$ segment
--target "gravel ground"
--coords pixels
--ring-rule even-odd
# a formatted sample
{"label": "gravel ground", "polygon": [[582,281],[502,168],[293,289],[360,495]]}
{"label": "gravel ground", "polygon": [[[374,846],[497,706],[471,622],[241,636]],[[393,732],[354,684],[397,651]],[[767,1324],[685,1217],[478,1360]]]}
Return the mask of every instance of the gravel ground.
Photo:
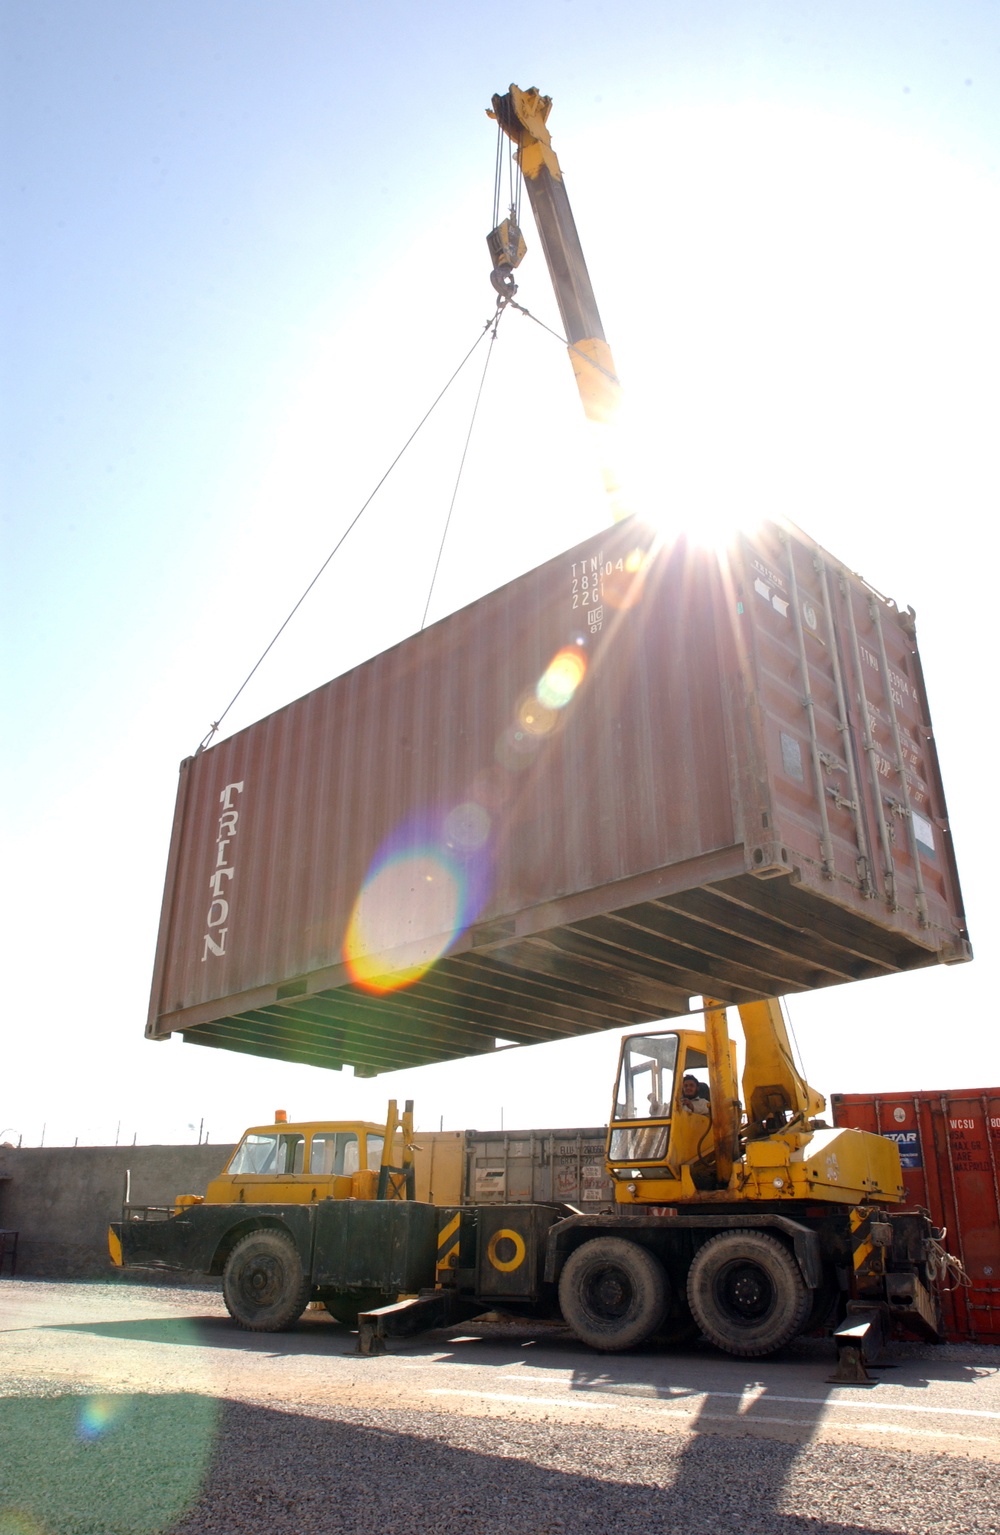
{"label": "gravel ground", "polygon": [[915,1535],[931,1532],[997,1532],[997,1488],[972,1464],[948,1458],[919,1459],[850,1447],[801,1447],[757,1439],[710,1436],[679,1438],[550,1425],[506,1425],[419,1413],[380,1415],[356,1413],[309,1419],[245,1407],[226,1408],[222,1432],[226,1440],[257,1443],[252,1471],[217,1460],[202,1500],[176,1528],[179,1535],[260,1530],[321,1532],[325,1535],[431,1535],[609,1535],[613,1532],[722,1532],[726,1535],[786,1535],[886,1531]]}
{"label": "gravel ground", "polygon": [[748,1436],[640,1434],[583,1425],[509,1423],[413,1411],[282,1410],[184,1395],[97,1399],[66,1394],[5,1400],[0,1417],[0,1535],[244,1535],[599,1535],[719,1532],[723,1535],[852,1535],[856,1532],[892,1532],[896,1535],[995,1535],[999,1527],[995,1467],[951,1456],[909,1455],[845,1445],[798,1445]]}
{"label": "gravel ground", "polygon": [[[826,1440],[808,1442],[728,1432],[647,1432],[640,1426],[614,1427],[583,1412],[577,1422],[462,1416],[458,1413],[307,1402],[282,1387],[280,1354],[259,1356],[252,1395],[275,1388],[267,1401],[218,1401],[161,1378],[133,1395],[99,1395],[64,1378],[5,1375],[0,1402],[0,1535],[420,1535],[748,1535],[1000,1535],[997,1464],[961,1454],[920,1453]],[[936,1349],[908,1344],[896,1357],[996,1370],[1000,1355],[995,1347],[958,1344]],[[162,1290],[160,1315],[192,1310],[191,1290]],[[78,1313],[99,1314],[102,1286],[81,1288]],[[220,1308],[219,1297],[205,1293],[206,1313]]]}

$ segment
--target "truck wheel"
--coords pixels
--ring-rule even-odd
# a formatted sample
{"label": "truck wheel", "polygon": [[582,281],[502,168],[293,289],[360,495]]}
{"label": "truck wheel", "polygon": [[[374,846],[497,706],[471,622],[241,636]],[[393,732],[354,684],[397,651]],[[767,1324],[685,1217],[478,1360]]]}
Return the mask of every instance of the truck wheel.
{"label": "truck wheel", "polygon": [[667,1312],[668,1282],[664,1267],[652,1253],[629,1239],[602,1237],[586,1241],[569,1256],[559,1282],[559,1303],[564,1320],[581,1340],[596,1349],[610,1351],[631,1348],[656,1334]]}
{"label": "truck wheel", "polygon": [[285,1233],[271,1229],[261,1229],[250,1233],[237,1243],[228,1257],[223,1274],[223,1296],[228,1311],[239,1327],[254,1331],[281,1331],[293,1325],[305,1310],[311,1291],[309,1279],[304,1275],[300,1256],[292,1239]]}
{"label": "truck wheel", "polygon": [[374,1290],[361,1292],[352,1292],[326,1293],[322,1295],[323,1303],[331,1316],[337,1321],[349,1327],[356,1327],[359,1313],[370,1311],[391,1303],[397,1297]]}
{"label": "truck wheel", "polygon": [[707,1338],[719,1348],[736,1356],[755,1357],[771,1353],[800,1333],[811,1308],[812,1295],[803,1280],[794,1257],[780,1241],[764,1233],[751,1231],[725,1231],[709,1240],[698,1251],[689,1270],[687,1289],[692,1313]]}

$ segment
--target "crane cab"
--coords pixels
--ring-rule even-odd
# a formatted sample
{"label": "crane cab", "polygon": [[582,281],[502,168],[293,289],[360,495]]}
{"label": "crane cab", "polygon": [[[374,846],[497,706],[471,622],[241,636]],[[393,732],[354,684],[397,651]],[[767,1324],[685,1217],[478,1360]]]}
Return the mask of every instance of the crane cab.
{"label": "crane cab", "polygon": [[[668,1198],[682,1197],[682,1185],[690,1181],[692,1193],[701,1185],[714,1187],[713,1138],[707,1044],[705,1033],[686,1029],[628,1036],[622,1043],[616,1089],[608,1133],[607,1160],[609,1174],[616,1182],[616,1197],[627,1191],[621,1185],[636,1179],[666,1180],[675,1185],[671,1191],[656,1191]],[[735,1075],[735,1045],[729,1042],[732,1070]],[[688,1179],[681,1177],[687,1167]]]}

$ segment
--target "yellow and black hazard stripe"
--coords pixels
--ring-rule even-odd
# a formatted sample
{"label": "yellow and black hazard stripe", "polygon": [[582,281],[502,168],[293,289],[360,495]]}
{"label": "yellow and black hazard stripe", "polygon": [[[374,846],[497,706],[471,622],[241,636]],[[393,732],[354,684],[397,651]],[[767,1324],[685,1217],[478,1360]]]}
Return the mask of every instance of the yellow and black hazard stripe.
{"label": "yellow and black hazard stripe", "polygon": [[862,1288],[884,1273],[884,1248],[873,1239],[872,1224],[880,1212],[869,1207],[854,1207],[849,1212],[852,1260],[855,1279]]}
{"label": "yellow and black hazard stripe", "polygon": [[449,1272],[458,1266],[459,1257],[461,1210],[447,1217],[439,1230],[436,1266],[438,1272]]}

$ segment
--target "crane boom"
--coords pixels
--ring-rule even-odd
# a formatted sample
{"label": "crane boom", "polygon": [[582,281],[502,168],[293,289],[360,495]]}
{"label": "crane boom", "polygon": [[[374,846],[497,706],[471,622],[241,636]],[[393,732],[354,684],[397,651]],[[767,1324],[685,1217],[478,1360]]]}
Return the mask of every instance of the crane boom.
{"label": "crane boom", "polygon": [[[586,417],[593,424],[604,429],[616,423],[622,393],[611,351],[607,342],[557,156],[553,150],[546,122],[553,102],[533,87],[524,91],[512,83],[506,95],[493,95],[490,115],[518,147],[516,158],[524,179],[563,324],[571,363]],[[603,480],[617,521],[627,513],[619,504],[617,476],[610,467],[611,456],[602,445],[599,453]]]}

